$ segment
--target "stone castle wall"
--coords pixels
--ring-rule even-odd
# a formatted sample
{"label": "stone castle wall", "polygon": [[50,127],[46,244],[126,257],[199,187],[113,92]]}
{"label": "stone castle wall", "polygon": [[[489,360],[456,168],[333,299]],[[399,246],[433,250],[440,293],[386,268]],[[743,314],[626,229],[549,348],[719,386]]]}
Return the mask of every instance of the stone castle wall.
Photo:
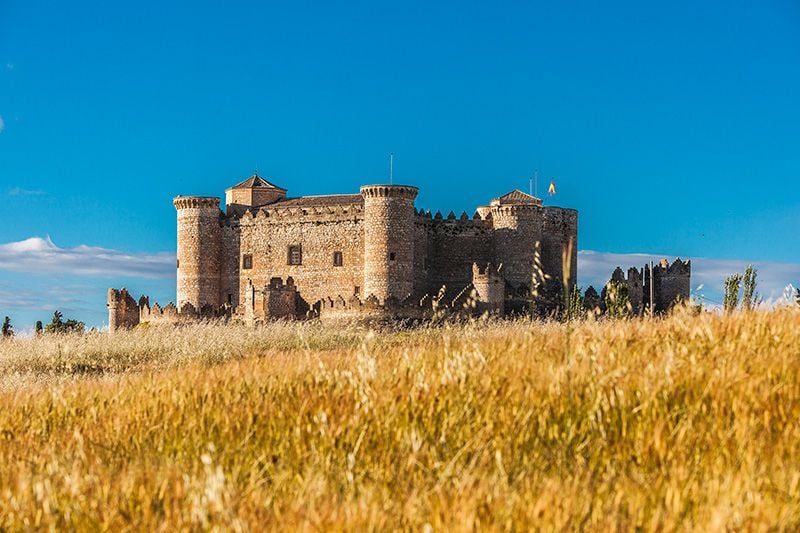
{"label": "stone castle wall", "polygon": [[472,267],[474,263],[484,264],[495,261],[493,250],[493,234],[490,220],[470,219],[463,214],[459,219],[452,213],[445,219],[439,214],[433,217],[428,214],[417,214],[415,225],[415,294],[435,294],[443,285],[449,291],[460,290],[472,281]]}
{"label": "stone castle wall", "polygon": [[109,288],[108,293],[107,305],[109,317],[108,321],[110,333],[122,329],[130,329],[142,324],[150,324],[154,325],[186,323],[212,319],[226,319],[231,317],[231,307],[226,305],[214,308],[208,304],[198,310],[192,304],[187,302],[179,310],[172,302],[162,308],[158,303],[150,305],[149,297],[141,296],[137,302],[125,288],[119,289]]}
{"label": "stone castle wall", "polygon": [[287,278],[285,284],[279,276],[271,279],[268,285],[257,288],[250,282],[246,285],[243,306],[240,313],[248,324],[252,324],[272,319],[297,319],[298,292],[291,277]]}
{"label": "stone castle wall", "polygon": [[125,288],[118,290],[111,288],[108,291],[107,306],[109,314],[109,331],[113,332],[118,329],[128,329],[134,327],[139,324],[140,319],[139,312],[139,307],[137,303]]}
{"label": "stone castle wall", "polygon": [[248,199],[240,184],[225,193],[239,203],[228,206],[228,215],[221,213],[218,198],[177,197],[174,202],[178,215],[177,309],[182,311],[187,302],[197,309],[243,309],[250,283],[258,289],[269,285],[274,278],[292,279],[297,295],[295,314],[302,317],[320,301],[366,301],[373,295],[381,305],[391,297],[403,300],[441,293],[442,302],[464,298],[467,290],[475,289],[473,264],[502,266],[502,284],[494,282],[490,298],[495,301],[498,284],[524,298],[534,276],[534,256],[538,243],[540,265],[551,279],[551,288],[558,293],[561,289],[563,250],[572,245],[569,285],[574,285],[577,271],[577,211],[541,206],[541,201],[518,191],[492,201],[491,206],[481,207],[471,218],[467,214],[442,216],[415,210],[416,187],[379,185],[361,187],[360,194],[286,198],[284,189],[274,188],[266,192],[281,196],[276,202],[262,206],[244,206]]}
{"label": "stone castle wall", "polygon": [[[231,294],[234,307],[244,300],[244,291],[249,280],[257,287],[267,285],[274,276],[285,279],[291,277],[299,293],[308,306],[326,296],[341,294],[347,296],[364,292],[364,229],[363,208],[357,204],[324,207],[314,210],[290,209],[261,209],[254,215],[248,211],[240,220],[231,222],[231,230],[225,233],[237,242],[224,244],[223,249],[238,249],[235,262],[225,263],[230,270],[223,275],[231,284],[225,283],[224,300]],[[290,249],[293,245],[300,247],[301,265],[289,264]],[[341,253],[341,266],[336,266],[333,255],[337,252]],[[245,268],[244,256],[250,256],[251,268]]]}
{"label": "stone castle wall", "polygon": [[[691,260],[683,261],[677,258],[671,264],[665,259],[654,265],[652,275],[653,283],[654,303],[653,308],[655,312],[660,313],[667,311],[677,302],[687,300],[690,294]],[[645,304],[649,304],[650,282],[649,266],[645,266],[644,271],[644,278],[643,297]]]}
{"label": "stone castle wall", "polygon": [[[690,298],[691,270],[691,261],[685,261],[677,258],[670,264],[665,258],[653,266],[652,274],[653,284],[653,302],[652,311],[659,314],[669,311],[673,306]],[[617,267],[612,274],[608,284],[615,283],[620,284],[627,288],[632,314],[639,315],[651,310],[650,299],[650,286],[651,282],[650,265],[645,265],[641,270],[634,267],[628,269],[627,276],[621,268]],[[604,303],[594,288],[590,286],[585,292],[584,305],[586,309],[596,309],[604,310]]]}

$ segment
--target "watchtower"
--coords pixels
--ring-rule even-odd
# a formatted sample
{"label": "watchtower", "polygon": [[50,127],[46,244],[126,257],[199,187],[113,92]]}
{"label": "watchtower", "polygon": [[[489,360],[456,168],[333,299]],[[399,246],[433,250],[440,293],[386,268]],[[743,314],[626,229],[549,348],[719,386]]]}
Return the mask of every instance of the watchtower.
{"label": "watchtower", "polygon": [[177,212],[177,303],[179,310],[188,302],[197,310],[207,305],[217,308],[220,304],[220,263],[221,231],[219,197],[178,196],[173,202]]}
{"label": "watchtower", "polygon": [[419,190],[412,186],[390,185],[368,185],[360,188],[364,203],[364,296],[373,295],[383,303],[390,294],[402,300],[411,293],[413,288],[414,230],[414,202]]}

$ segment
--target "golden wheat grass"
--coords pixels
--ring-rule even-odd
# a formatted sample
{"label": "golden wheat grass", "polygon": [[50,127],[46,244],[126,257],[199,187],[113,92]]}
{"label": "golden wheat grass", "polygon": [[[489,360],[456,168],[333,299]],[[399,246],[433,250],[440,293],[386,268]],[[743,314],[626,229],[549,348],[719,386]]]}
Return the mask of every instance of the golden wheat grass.
{"label": "golden wheat grass", "polygon": [[373,333],[358,327],[329,329],[317,324],[273,324],[258,330],[210,325],[173,329],[142,328],[114,336],[54,337],[0,343],[0,529],[161,530],[219,528],[233,530],[292,529],[555,530],[797,530],[800,526],[800,311],[781,309],[724,316],[681,312],[667,319],[563,324],[528,322],[473,322],[414,330]]}

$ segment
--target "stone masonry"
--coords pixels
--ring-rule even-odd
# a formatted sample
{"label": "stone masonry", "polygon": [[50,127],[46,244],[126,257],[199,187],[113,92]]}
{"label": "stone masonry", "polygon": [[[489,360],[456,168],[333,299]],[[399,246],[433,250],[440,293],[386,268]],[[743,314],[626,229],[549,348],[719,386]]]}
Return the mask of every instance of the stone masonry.
{"label": "stone masonry", "polygon": [[[495,198],[472,215],[416,210],[417,187],[400,185],[366,185],[356,194],[287,198],[287,191],[256,175],[226,190],[224,213],[217,197],[178,196],[173,202],[177,212],[177,307],[141,306],[140,319],[179,320],[185,309],[192,316],[238,316],[256,321],[276,318],[318,316],[322,318],[384,314],[423,316],[435,303],[449,302],[453,306],[472,290],[478,300],[475,309],[497,313],[519,310],[519,302],[528,302],[532,284],[548,297],[536,299],[547,313],[563,303],[563,273],[568,273],[567,288],[574,286],[577,275],[577,214],[575,210],[541,205],[543,201],[518,190]],[[131,326],[132,319],[120,317],[118,300],[109,296],[109,315],[114,305],[115,327]]]}
{"label": "stone masonry", "polygon": [[[653,294],[652,312],[660,314],[670,310],[673,306],[682,302],[688,301],[690,295],[691,261],[677,258],[670,264],[667,259],[663,259],[652,266]],[[625,287],[631,307],[630,311],[634,315],[640,315],[651,310],[650,284],[651,282],[650,265],[645,265],[641,270],[631,266],[626,273],[619,267],[615,269],[606,285],[617,284]],[[597,310],[601,312],[605,309],[603,299],[591,285],[584,293],[584,308],[593,311]]]}

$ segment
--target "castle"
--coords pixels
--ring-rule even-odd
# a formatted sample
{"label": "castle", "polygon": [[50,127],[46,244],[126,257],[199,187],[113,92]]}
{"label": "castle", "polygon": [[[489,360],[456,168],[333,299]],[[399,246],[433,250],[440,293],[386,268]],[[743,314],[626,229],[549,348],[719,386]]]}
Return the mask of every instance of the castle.
{"label": "castle", "polygon": [[418,188],[404,185],[365,185],[358,194],[288,197],[287,191],[256,174],[226,190],[224,213],[218,197],[178,196],[173,201],[177,214],[177,303],[163,308],[143,297],[137,302],[124,290],[108,290],[109,330],[145,322],[176,322],[197,317],[235,316],[252,323],[278,318],[425,318],[438,308],[505,314],[530,310],[531,304],[543,315],[561,307],[565,288],[570,291],[577,279],[577,235],[578,215],[576,210],[542,205],[542,200],[516,189],[477,208],[473,216],[435,213],[414,208]]}

